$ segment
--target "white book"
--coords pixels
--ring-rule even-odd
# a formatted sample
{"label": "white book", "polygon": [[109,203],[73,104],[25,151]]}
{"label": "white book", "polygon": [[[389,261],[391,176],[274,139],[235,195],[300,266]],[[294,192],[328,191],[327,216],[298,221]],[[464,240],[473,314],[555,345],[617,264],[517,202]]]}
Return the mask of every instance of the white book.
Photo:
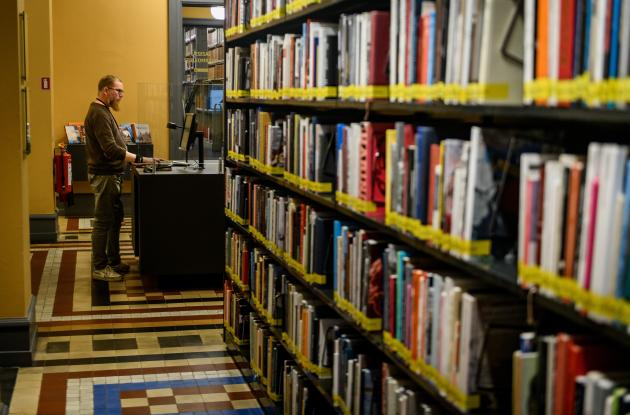
{"label": "white book", "polygon": [[346,385],[345,391],[345,395],[343,398],[346,405],[351,405],[351,403],[354,387],[354,375],[355,365],[356,359],[349,359],[346,364],[347,364],[347,370],[345,379]]}
{"label": "white book", "polygon": [[[465,141],[462,146],[462,152],[460,157],[460,161],[455,169],[453,183],[453,202],[452,221],[450,233],[453,236],[460,238],[465,238],[464,231],[465,223],[467,191],[467,182],[469,165],[470,141]],[[458,255],[458,252],[452,252],[453,254]]]}
{"label": "white book", "polygon": [[594,142],[589,144],[587,156],[586,174],[584,183],[584,194],[582,210],[579,247],[578,280],[580,286],[586,289],[586,276],[588,272],[586,260],[587,252],[588,231],[590,223],[591,191],[591,185],[598,176],[600,162],[602,155],[602,144]]}
{"label": "white book", "polygon": [[450,293],[454,286],[452,278],[446,276],[444,283],[444,287],[441,293],[441,298],[440,323],[441,327],[440,342],[439,346],[440,350],[439,355],[439,364],[438,371],[444,376],[448,376],[451,340],[452,340],[452,326],[450,325],[452,314],[451,301]]}
{"label": "white book", "polygon": [[451,0],[449,6],[448,19],[448,33],[446,57],[445,84],[451,84],[456,83],[455,70],[456,46],[459,40],[459,33],[457,30],[457,22],[460,6],[460,0]]}
{"label": "white book", "polygon": [[600,380],[604,378],[604,376],[601,372],[597,371],[591,371],[587,373],[587,378],[586,385],[584,393],[583,415],[598,415],[595,406],[595,398],[597,383]]}
{"label": "white book", "polygon": [[408,19],[407,0],[403,0],[399,1],[400,9],[399,21],[401,25],[398,32],[395,36],[398,40],[398,84],[406,84],[406,78],[405,73],[407,66],[407,52],[408,48],[407,41],[408,43],[407,37],[408,33],[407,29],[408,23]]}
{"label": "white book", "polygon": [[603,150],[602,164],[600,165],[601,183],[598,200],[597,223],[593,256],[593,271],[591,281],[591,291],[603,295],[614,291],[616,287],[610,287],[611,275],[617,271],[618,256],[613,259],[610,239],[614,232],[615,199],[617,194],[623,192],[622,188],[625,169],[625,162],[627,158],[627,147],[613,144],[605,144]]}
{"label": "white book", "polygon": [[463,25],[463,41],[461,67],[460,83],[464,88],[469,84],[471,71],[472,59],[473,26],[473,17],[477,9],[477,2],[481,0],[468,0],[464,2]]}
{"label": "white book", "polygon": [[[559,78],[559,62],[561,19],[560,6],[561,0],[548,0],[548,50],[548,78],[552,81],[557,81]],[[548,106],[557,106],[557,97],[552,93],[548,100]]]}
{"label": "white book", "polygon": [[471,128],[470,143],[470,147],[468,161],[469,161],[467,175],[464,207],[462,236],[464,240],[471,240],[474,220],[475,190],[478,179],[483,180],[488,172],[479,172],[480,165],[479,160],[486,157],[485,146],[483,141],[482,130],[480,127],[474,126]]}
{"label": "white book", "polygon": [[[399,0],[390,0],[390,32],[389,71],[389,82],[390,86],[394,86],[397,84],[398,64],[398,38],[399,26],[398,24]],[[390,101],[394,101],[396,100],[390,96]]]}
{"label": "white book", "polygon": [[385,410],[385,415],[397,415],[396,411],[397,403],[396,391],[398,388],[399,383],[398,380],[392,377],[387,377],[386,382],[387,404]]}
{"label": "white book", "polygon": [[[606,21],[607,15],[607,0],[594,0],[594,4],[592,9],[591,22],[591,38],[589,56],[589,67],[592,82],[601,82],[604,78],[605,54],[606,33],[607,27]],[[594,106],[600,106],[600,101],[595,95],[592,104]]]}
{"label": "white book", "polygon": [[[479,84],[496,84],[509,86],[507,99],[495,99],[488,97],[479,101],[481,103],[517,104],[522,102],[523,78],[523,66],[506,58],[501,48],[503,42],[497,41],[507,34],[512,16],[515,12],[517,4],[507,0],[486,0],[484,11],[479,76]],[[517,17],[512,30],[512,34],[509,38],[506,47],[510,54],[519,57],[523,56],[523,24],[522,17]]]}
{"label": "white book", "polygon": [[359,26],[359,34],[360,38],[359,42],[358,57],[359,61],[357,85],[367,85],[367,79],[369,64],[369,46],[368,41],[370,37],[370,27],[369,23],[370,21],[368,13],[363,13],[358,16]]}
{"label": "white book", "polygon": [[465,394],[469,394],[474,378],[471,378],[471,369],[474,369],[471,364],[471,356],[475,356],[482,343],[480,342],[473,343],[472,340],[477,334],[480,329],[478,319],[477,306],[475,297],[468,293],[463,293],[461,301],[461,329],[459,355],[457,369],[457,386],[459,390]]}

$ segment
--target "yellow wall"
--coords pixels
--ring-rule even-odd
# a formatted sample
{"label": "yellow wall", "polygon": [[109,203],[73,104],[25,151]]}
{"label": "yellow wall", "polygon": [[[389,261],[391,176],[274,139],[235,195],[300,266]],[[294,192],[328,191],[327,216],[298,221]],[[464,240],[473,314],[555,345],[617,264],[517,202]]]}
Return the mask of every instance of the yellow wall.
{"label": "yellow wall", "polygon": [[3,196],[0,205],[0,277],[0,318],[24,318],[30,301],[29,233],[28,210],[28,179],[27,162],[23,154],[23,129],[21,123],[23,118],[20,109],[20,88],[18,30],[18,14],[23,8],[23,1],[0,1],[0,38],[2,42],[3,63],[0,67],[0,89],[2,96],[0,103],[0,137],[2,137],[2,151],[0,151],[0,163],[3,169],[1,183]]}
{"label": "yellow wall", "polygon": [[52,30],[53,46],[53,113],[54,137],[59,142],[65,139],[64,123],[71,121],[83,121],[90,102],[96,97],[98,80],[105,74],[114,74],[122,79],[125,89],[125,96],[121,103],[121,112],[114,113],[119,123],[130,122],[144,122],[150,125],[154,146],[154,155],[168,159],[168,136],[166,126],[168,115],[168,0],[53,0],[52,5],[53,26]]}
{"label": "yellow wall", "polygon": [[32,151],[29,157],[29,213],[34,214],[51,214],[55,212],[55,199],[53,187],[52,162],[54,147],[52,111],[52,91],[41,89],[41,77],[51,77],[52,40],[50,35],[51,31],[51,0],[26,0],[24,5],[28,21],[28,58],[29,76],[28,80],[29,92],[29,112],[30,118]]}
{"label": "yellow wall", "polygon": [[182,7],[182,17],[185,18],[211,19],[211,12],[209,7]]}

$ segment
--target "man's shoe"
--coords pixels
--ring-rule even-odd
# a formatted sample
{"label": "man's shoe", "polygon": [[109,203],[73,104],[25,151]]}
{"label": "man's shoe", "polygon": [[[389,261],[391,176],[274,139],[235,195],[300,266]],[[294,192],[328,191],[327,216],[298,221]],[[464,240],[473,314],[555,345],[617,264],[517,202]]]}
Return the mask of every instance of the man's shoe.
{"label": "man's shoe", "polygon": [[112,265],[111,268],[113,271],[121,275],[127,274],[130,270],[130,266],[124,262],[120,262],[120,263],[116,265]]}
{"label": "man's shoe", "polygon": [[102,269],[95,269],[92,273],[92,278],[97,280],[108,281],[106,282],[121,281],[122,279],[122,275],[116,272],[109,265]]}

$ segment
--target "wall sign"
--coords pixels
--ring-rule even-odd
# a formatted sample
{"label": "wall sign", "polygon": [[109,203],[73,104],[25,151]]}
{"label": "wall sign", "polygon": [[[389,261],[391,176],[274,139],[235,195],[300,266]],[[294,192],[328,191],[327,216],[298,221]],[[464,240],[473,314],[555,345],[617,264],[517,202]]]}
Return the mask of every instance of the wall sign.
{"label": "wall sign", "polygon": [[41,89],[45,90],[49,90],[50,88],[50,78],[48,77],[42,77],[41,80]]}

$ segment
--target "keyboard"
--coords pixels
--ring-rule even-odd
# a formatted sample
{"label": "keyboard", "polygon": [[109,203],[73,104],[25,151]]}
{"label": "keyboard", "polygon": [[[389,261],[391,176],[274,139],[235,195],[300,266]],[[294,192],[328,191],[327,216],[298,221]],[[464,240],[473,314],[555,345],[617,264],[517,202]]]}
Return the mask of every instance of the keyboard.
{"label": "keyboard", "polygon": [[189,166],[189,163],[182,161],[170,161],[171,166],[176,167],[185,167]]}

